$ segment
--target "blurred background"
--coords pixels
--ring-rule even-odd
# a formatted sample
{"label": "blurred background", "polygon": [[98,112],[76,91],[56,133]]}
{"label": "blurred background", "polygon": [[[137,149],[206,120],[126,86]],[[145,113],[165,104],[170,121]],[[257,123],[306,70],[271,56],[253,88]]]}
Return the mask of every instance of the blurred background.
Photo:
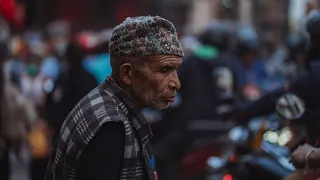
{"label": "blurred background", "polygon": [[[221,113],[212,113],[224,111],[234,95],[246,100],[255,100],[263,94],[283,85],[288,78],[294,78],[303,67],[308,38],[304,31],[304,22],[308,14],[320,7],[320,1],[316,0],[76,0],[0,0],[0,55],[2,67],[1,84],[1,95],[0,180],[39,180],[43,178],[51,148],[55,136],[64,119],[77,102],[92,89],[102,82],[111,73],[108,44],[112,33],[112,28],[123,21],[127,17],[147,15],[159,15],[173,22],[186,53],[185,61],[193,61],[198,59],[207,63],[215,59],[229,69],[222,68],[218,64],[211,63],[209,73],[205,74],[206,68],[200,65],[197,69],[183,66],[181,70],[181,80],[184,87],[179,94],[180,98],[167,110],[162,112],[147,108],[144,112],[154,131],[155,137],[153,142],[158,158],[160,179],[174,179],[214,179],[232,180],[234,176],[227,167],[221,171],[223,165],[222,153],[234,148],[235,144],[229,133],[235,138],[244,137],[248,129],[255,136],[250,141],[250,148],[245,153],[249,154],[264,141],[270,142],[280,148],[286,145],[292,137],[293,130],[284,129],[285,125],[273,116],[253,120],[251,124],[245,126],[246,132],[231,122],[221,119]],[[290,167],[275,175],[276,179],[295,171]],[[191,91],[192,87],[210,91]],[[230,81],[230,69],[235,76]],[[206,97],[193,98],[200,94]],[[231,160],[239,162],[233,155]],[[272,163],[266,167],[276,167]],[[197,83],[202,80],[206,83]],[[207,129],[203,127],[215,127]]]}

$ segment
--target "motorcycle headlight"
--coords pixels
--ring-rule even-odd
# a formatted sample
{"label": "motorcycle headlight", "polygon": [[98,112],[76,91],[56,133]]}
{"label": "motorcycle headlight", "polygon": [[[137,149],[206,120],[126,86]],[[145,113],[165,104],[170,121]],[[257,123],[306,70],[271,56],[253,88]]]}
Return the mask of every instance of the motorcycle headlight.
{"label": "motorcycle headlight", "polygon": [[280,146],[284,146],[293,138],[293,134],[290,130],[289,128],[284,128],[286,129],[283,129],[279,135],[278,142],[278,143]]}
{"label": "motorcycle headlight", "polygon": [[293,133],[291,132],[289,128],[285,128],[279,132],[273,131],[269,131],[265,132],[264,136],[264,140],[265,140],[271,143],[277,144],[281,146],[285,146],[293,137]]}
{"label": "motorcycle headlight", "polygon": [[279,134],[276,132],[272,131],[268,131],[266,132],[265,132],[263,137],[264,139],[265,140],[272,143],[277,143],[279,139]]}

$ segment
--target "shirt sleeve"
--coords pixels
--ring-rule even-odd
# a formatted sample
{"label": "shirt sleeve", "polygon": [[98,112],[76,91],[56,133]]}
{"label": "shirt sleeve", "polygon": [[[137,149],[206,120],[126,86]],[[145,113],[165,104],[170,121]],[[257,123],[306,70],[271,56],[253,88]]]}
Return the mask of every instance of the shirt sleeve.
{"label": "shirt sleeve", "polygon": [[318,91],[316,87],[320,87],[319,77],[314,75],[309,72],[301,74],[297,80],[288,82],[287,85],[265,95],[260,99],[256,101],[252,102],[248,102],[243,104],[241,103],[235,108],[236,110],[237,117],[240,121],[243,120],[247,120],[253,118],[253,117],[264,116],[269,114],[275,112],[276,104],[277,99],[282,95],[287,92],[295,94],[301,98],[305,103],[312,106],[315,103],[313,99],[317,96]]}
{"label": "shirt sleeve", "polygon": [[122,163],[124,154],[125,138],[125,132],[124,125],[119,122],[111,122],[103,125],[96,135],[91,141],[80,157],[79,162],[77,166],[77,171],[76,180],[107,180],[119,180],[122,167]]}

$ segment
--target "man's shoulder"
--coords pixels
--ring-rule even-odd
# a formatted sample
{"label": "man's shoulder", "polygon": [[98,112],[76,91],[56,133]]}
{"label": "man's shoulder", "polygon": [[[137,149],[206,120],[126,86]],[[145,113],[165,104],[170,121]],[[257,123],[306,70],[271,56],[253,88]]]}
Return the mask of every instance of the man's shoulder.
{"label": "man's shoulder", "polygon": [[103,125],[107,123],[116,122],[122,123],[123,127],[127,127],[129,122],[127,118],[123,112],[119,109],[117,103],[112,96],[106,92],[99,86],[86,95],[74,108],[69,114],[65,120],[60,130],[60,133],[57,140],[58,147],[62,152],[64,148],[68,147],[69,151],[74,151],[78,152],[79,147],[85,147],[92,139]]}
{"label": "man's shoulder", "polygon": [[76,117],[81,114],[81,117],[86,119],[87,117],[92,118],[98,120],[102,120],[106,118],[107,117],[112,117],[115,119],[109,119],[109,121],[120,120],[117,118],[123,118],[121,117],[125,115],[119,110],[118,106],[119,106],[115,99],[109,94],[99,86],[95,88],[90,92],[83,98],[80,101],[75,107],[70,114],[71,116]]}
{"label": "man's shoulder", "polygon": [[96,132],[104,123],[109,122],[122,122],[124,123],[127,119],[123,112],[118,108],[118,105],[115,100],[111,95],[107,93],[99,86],[98,86],[86,95],[73,109],[66,118],[64,123],[61,129],[62,134],[68,131],[72,132],[79,131],[78,133],[84,134],[88,133],[91,134]]}

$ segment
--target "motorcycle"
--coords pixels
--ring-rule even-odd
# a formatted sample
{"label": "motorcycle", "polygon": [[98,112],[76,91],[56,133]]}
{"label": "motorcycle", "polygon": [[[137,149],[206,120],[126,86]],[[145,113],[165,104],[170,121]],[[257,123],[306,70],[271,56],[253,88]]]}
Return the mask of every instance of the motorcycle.
{"label": "motorcycle", "polygon": [[[232,150],[234,145],[229,137],[228,139],[228,134],[233,127],[237,124],[233,121],[223,116],[232,109],[232,99],[228,90],[228,85],[227,81],[216,81],[225,83],[221,83],[216,94],[220,94],[220,97],[224,97],[225,102],[218,106],[216,110],[222,120],[218,121],[198,120],[192,121],[188,123],[185,136],[190,137],[187,139],[193,139],[192,144],[191,142],[186,151],[185,155],[182,159],[179,170],[179,179],[187,180],[200,179],[207,179],[207,162],[210,157],[226,157],[230,156],[233,152],[228,150]],[[259,98],[262,92],[258,87],[252,84],[249,84],[243,88],[243,93],[241,96],[249,100],[253,100]],[[219,179],[222,179],[223,174],[215,173],[214,176]],[[215,72],[222,75],[223,69],[219,69],[220,70]]]}
{"label": "motorcycle", "polygon": [[[315,113],[306,108],[304,101],[300,99],[297,95],[289,93],[282,95],[278,100],[276,109],[278,115],[283,118],[294,123],[298,121],[300,126],[304,126],[306,130],[307,134],[307,138],[303,137],[296,139],[296,145],[291,148],[292,153],[298,146],[307,142],[310,143],[310,140],[315,143],[313,144],[316,148],[320,146],[320,138],[319,133],[314,134],[309,132],[315,132],[314,129],[318,129],[320,124],[318,123],[319,116]],[[294,174],[287,178],[287,180],[292,179],[298,178],[303,180],[318,179],[320,178],[320,171],[311,169],[309,170],[297,170]],[[306,120],[306,118],[302,119],[303,116],[308,117]],[[317,140],[314,142],[315,138]]]}
{"label": "motorcycle", "polygon": [[[232,143],[232,148],[227,151],[223,156],[213,156],[207,159],[207,171],[206,180],[234,179],[239,180],[262,179],[282,179],[294,171],[294,167],[289,162],[290,152],[290,148],[285,146],[293,139],[293,133],[289,128],[285,127],[283,128],[281,123],[277,120],[269,117],[267,120],[263,119],[252,119],[247,126],[238,126],[230,130],[228,136]],[[260,97],[253,85],[247,87],[246,94],[248,99],[250,98],[254,99]]]}
{"label": "motorcycle", "polygon": [[223,116],[232,110],[233,105],[236,100],[235,95],[233,77],[232,73],[230,69],[226,67],[217,67],[212,72],[215,85],[214,92],[219,99],[221,103],[215,109],[217,117],[214,121],[210,120],[195,120],[191,121],[187,124],[185,132],[185,136],[189,139],[191,143],[187,147],[185,154],[182,158],[181,162],[179,165],[179,179],[188,180],[197,180],[205,178],[206,166],[206,162],[209,157],[214,155],[216,156],[220,156],[226,151],[231,148],[230,146],[231,142],[227,137],[228,132],[235,126],[235,122]]}
{"label": "motorcycle", "polygon": [[[178,177],[172,179],[192,180],[207,179],[207,170],[208,166],[207,162],[210,157],[220,157],[229,156],[229,153],[225,154],[225,152],[229,152],[230,148],[232,150],[234,145],[228,137],[228,132],[235,126],[235,122],[233,120],[229,120],[223,115],[232,109],[233,102],[235,101],[232,82],[229,70],[223,67],[220,68],[216,68],[213,72],[216,84],[215,93],[218,97],[221,97],[221,104],[215,109],[221,120],[212,120],[204,119],[194,120],[187,123],[182,135],[180,133],[179,137],[183,137],[183,140],[176,138],[174,145],[179,144],[179,149],[182,149],[178,154],[169,156],[178,160],[173,160],[170,158],[165,158],[159,155],[158,158],[158,163],[170,170],[175,171]],[[258,87],[252,84],[248,84],[243,90],[243,94],[241,96],[248,100],[253,100],[259,98],[262,92]],[[171,159],[166,164],[162,165],[161,159]],[[155,147],[156,151],[161,152],[165,152],[159,147]],[[171,151],[177,151],[176,147],[171,147]],[[166,145],[165,150],[169,148]],[[182,155],[181,158],[176,157]],[[167,177],[163,179],[171,179]],[[219,175],[216,172],[217,178]],[[224,177],[221,175],[220,179]],[[231,150],[230,154],[233,154]],[[174,139],[172,136],[171,140]]]}
{"label": "motorcycle", "polygon": [[[289,162],[290,152],[285,146],[291,139],[293,137],[291,131],[287,128],[280,130],[274,130],[274,124],[267,125],[262,122],[258,129],[255,129],[239,126],[232,129],[229,133],[229,138],[233,143],[233,148],[229,149],[224,156],[213,156],[208,159],[207,163],[208,167],[206,180],[234,179],[238,180],[263,179],[281,179],[293,172],[294,168]],[[265,131],[266,128],[271,130]]]}

